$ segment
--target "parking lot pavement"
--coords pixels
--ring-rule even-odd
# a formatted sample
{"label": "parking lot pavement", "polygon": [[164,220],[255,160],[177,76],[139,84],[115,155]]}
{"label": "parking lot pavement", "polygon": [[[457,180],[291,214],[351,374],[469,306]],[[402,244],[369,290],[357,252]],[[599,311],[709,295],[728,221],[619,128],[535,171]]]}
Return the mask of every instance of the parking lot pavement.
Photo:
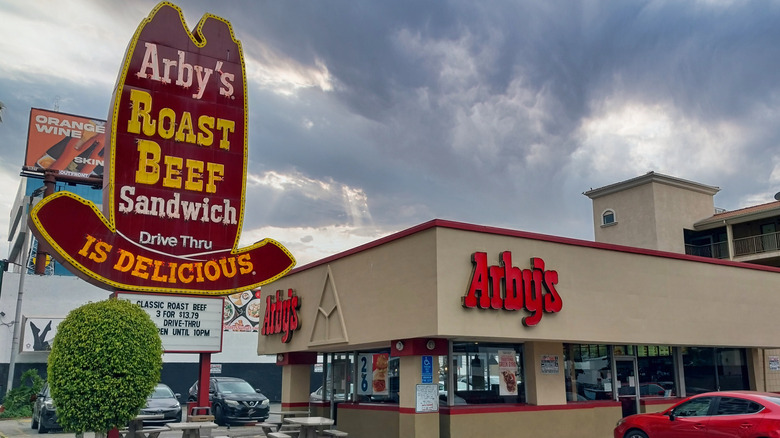
{"label": "parking lot pavement", "polygon": [[[76,435],[71,432],[53,431],[46,434],[38,434],[37,430],[30,429],[31,423],[29,418],[23,419],[0,420],[0,438],[43,438],[47,437],[54,438],[73,437]],[[159,434],[159,438],[182,438],[182,431],[166,431]],[[226,436],[227,427],[221,426],[212,430],[212,436]],[[94,433],[88,432],[84,434],[84,438],[94,438]],[[238,428],[243,426],[232,426],[233,429]]]}
{"label": "parking lot pavement", "polygon": [[[12,419],[0,420],[0,438],[43,438],[47,437],[55,438],[72,437],[76,434],[65,432],[51,432],[41,435],[35,430],[31,429],[31,418],[23,418],[21,419]],[[182,434],[180,431],[165,431],[158,436],[161,438],[181,438]],[[221,426],[212,430],[212,436],[226,435],[227,427]],[[271,403],[271,410],[278,410],[280,406],[278,403]],[[84,434],[84,438],[94,438],[94,433],[88,432]],[[278,419],[277,416],[271,415],[270,419]],[[237,428],[242,426],[232,426],[232,428]]]}

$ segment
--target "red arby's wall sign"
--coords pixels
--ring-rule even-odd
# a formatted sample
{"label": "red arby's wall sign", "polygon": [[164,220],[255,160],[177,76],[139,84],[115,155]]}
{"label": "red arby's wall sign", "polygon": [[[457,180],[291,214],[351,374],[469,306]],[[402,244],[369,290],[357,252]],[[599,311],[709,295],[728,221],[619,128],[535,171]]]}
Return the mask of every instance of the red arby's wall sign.
{"label": "red arby's wall sign", "polygon": [[91,202],[65,191],[46,197],[32,211],[30,221],[35,235],[51,244],[57,259],[87,280],[104,288],[169,293],[224,295],[258,287],[281,277],[295,265],[294,259],[284,246],[268,238],[244,248],[238,248],[244,206],[247,157],[247,99],[245,66],[240,42],[236,40],[229,22],[207,13],[190,34],[179,7],[163,1],[142,21],[129,45],[114,93],[110,112],[102,213]]}
{"label": "red arby's wall sign", "polygon": [[530,269],[523,269],[513,266],[511,252],[506,251],[499,254],[499,265],[488,266],[487,254],[483,252],[475,252],[472,256],[473,269],[472,276],[466,295],[462,299],[462,306],[468,308],[493,309],[502,309],[511,311],[522,310],[530,312],[529,316],[523,317],[522,322],[525,326],[534,326],[539,323],[544,313],[558,313],[562,308],[563,302],[556,288],[558,281],[558,271],[546,271],[544,261],[540,258],[530,258]]}
{"label": "red arby's wall sign", "polygon": [[279,334],[283,334],[281,341],[288,344],[292,339],[294,332],[300,329],[300,321],[298,311],[301,305],[300,298],[294,294],[294,289],[288,289],[287,294],[287,298],[285,299],[282,290],[277,290],[275,295],[270,295],[266,297],[266,310],[261,334],[267,336]]}

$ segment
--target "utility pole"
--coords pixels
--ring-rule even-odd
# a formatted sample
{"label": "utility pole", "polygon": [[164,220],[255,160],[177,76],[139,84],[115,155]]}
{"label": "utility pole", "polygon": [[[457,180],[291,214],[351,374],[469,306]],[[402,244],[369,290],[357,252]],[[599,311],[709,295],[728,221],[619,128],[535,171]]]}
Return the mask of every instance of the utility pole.
{"label": "utility pole", "polygon": [[[8,373],[6,392],[13,388],[15,366],[20,346],[20,340],[22,328],[22,308],[25,279],[27,275],[29,257],[29,253],[30,230],[25,219],[25,230],[26,228],[21,256],[21,269],[14,322],[14,329]],[[36,196],[40,195],[46,187],[40,187],[31,193],[25,214],[25,218],[29,215],[29,211]]]}

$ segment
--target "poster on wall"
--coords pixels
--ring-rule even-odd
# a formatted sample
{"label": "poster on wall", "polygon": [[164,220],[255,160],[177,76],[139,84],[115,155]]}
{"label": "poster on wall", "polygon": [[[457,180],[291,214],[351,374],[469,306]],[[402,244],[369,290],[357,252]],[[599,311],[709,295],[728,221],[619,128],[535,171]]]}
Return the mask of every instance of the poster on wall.
{"label": "poster on wall", "polygon": [[780,371],[780,356],[770,356],[768,357],[769,363],[769,369],[772,371]]}
{"label": "poster on wall", "polygon": [[388,382],[388,371],[389,353],[373,354],[372,373],[372,387],[374,395],[389,395]]}
{"label": "poster on wall", "polygon": [[65,318],[28,317],[24,317],[21,347],[21,351],[25,353],[30,352],[47,352],[51,350],[52,343],[57,331],[58,326]]}
{"label": "poster on wall", "polygon": [[438,385],[434,384],[416,384],[416,405],[415,412],[420,413],[439,412],[439,398]]}
{"label": "poster on wall", "polygon": [[57,173],[60,178],[67,177],[85,178],[90,177],[101,177],[103,173],[106,130],[106,121],[41,109],[31,108],[28,130],[27,149],[23,168],[24,172],[42,173],[48,170]]}
{"label": "poster on wall", "polygon": [[358,354],[358,395],[373,395],[373,367],[374,359],[373,361],[374,354]]}
{"label": "poster on wall", "polygon": [[559,355],[541,355],[541,374],[559,374]]}
{"label": "poster on wall", "polygon": [[500,381],[499,388],[499,395],[504,396],[512,396],[518,394],[516,374],[517,376],[517,367],[516,354],[514,350],[498,350],[499,376]]}
{"label": "poster on wall", "polygon": [[260,288],[252,291],[246,291],[229,295],[225,301],[223,319],[223,330],[229,332],[258,332],[258,328],[263,315],[261,295]]}

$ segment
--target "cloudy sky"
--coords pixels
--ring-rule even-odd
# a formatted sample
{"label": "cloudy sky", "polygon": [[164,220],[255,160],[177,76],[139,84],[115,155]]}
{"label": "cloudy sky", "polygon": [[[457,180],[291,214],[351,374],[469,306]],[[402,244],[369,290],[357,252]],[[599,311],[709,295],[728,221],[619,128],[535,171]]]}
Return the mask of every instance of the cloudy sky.
{"label": "cloudy sky", "polygon": [[[729,210],[772,200],[780,185],[780,3],[765,1],[447,1],[443,0],[347,1],[186,1],[176,2],[192,28],[207,11],[230,21],[245,53],[249,91],[249,169],[243,243],[270,237],[286,244],[301,265],[435,218],[445,219],[592,240],[591,204],[582,192],[653,171],[721,187],[715,205]],[[7,254],[8,213],[18,185],[31,107],[105,119],[121,60],[135,29],[156,5],[156,1],[6,0],[0,3],[0,98],[5,105],[0,132],[0,256]]]}

